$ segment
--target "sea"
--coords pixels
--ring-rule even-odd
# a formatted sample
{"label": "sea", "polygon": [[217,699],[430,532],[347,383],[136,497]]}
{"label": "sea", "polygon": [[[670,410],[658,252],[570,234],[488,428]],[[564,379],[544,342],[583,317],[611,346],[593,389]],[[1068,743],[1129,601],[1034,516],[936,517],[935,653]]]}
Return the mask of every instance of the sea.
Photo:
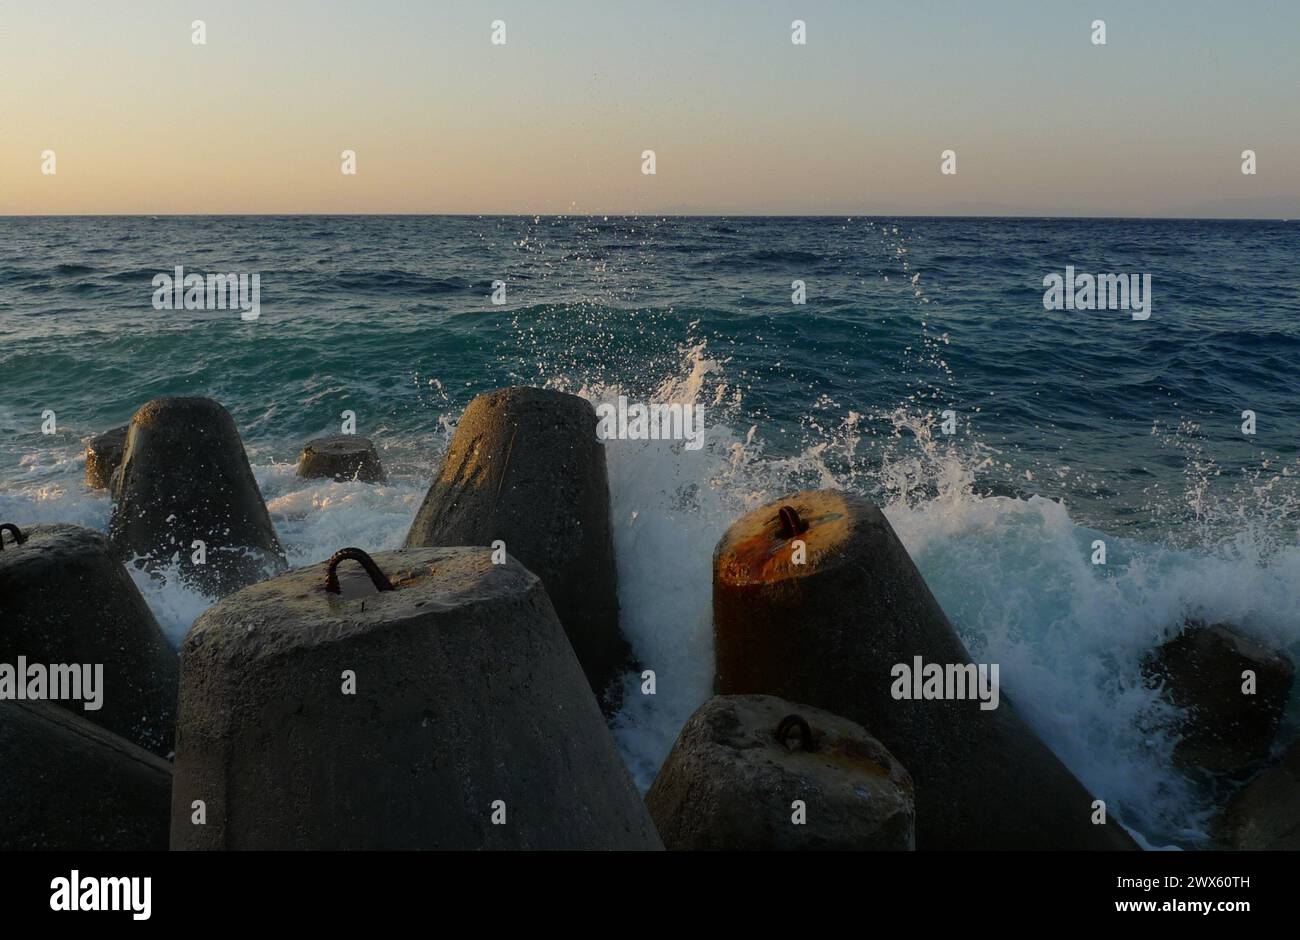
{"label": "sea", "polygon": [[[1217,799],[1177,771],[1171,758],[1182,716],[1141,674],[1142,658],[1191,619],[1228,623],[1300,661],[1300,222],[1273,221],[863,217],[132,216],[0,219],[0,523],[68,522],[107,530],[110,497],[84,484],[84,443],[159,395],[211,395],[232,413],[291,565],[315,564],[348,544],[376,551],[399,547],[465,405],[478,393],[508,385],[546,386],[590,398],[703,405],[705,445],[615,439],[606,443],[623,630],[658,686],[648,697],[634,674],[612,729],[634,779],[647,788],[685,720],[712,693],[711,553],[726,527],[746,510],[801,488],[840,487],[879,502],[977,662],[999,662],[1003,690],[1047,744],[1147,848],[1204,846]],[[377,447],[389,478],[383,485],[299,479],[294,464],[304,441],[340,431],[347,411]],[[183,272],[258,274],[260,311],[158,309],[154,277]],[[1150,309],[1047,309],[1045,277],[1075,273],[1150,275]],[[132,574],[174,644],[212,602],[176,580]],[[1294,737],[1300,710],[1292,701],[1281,738]]]}

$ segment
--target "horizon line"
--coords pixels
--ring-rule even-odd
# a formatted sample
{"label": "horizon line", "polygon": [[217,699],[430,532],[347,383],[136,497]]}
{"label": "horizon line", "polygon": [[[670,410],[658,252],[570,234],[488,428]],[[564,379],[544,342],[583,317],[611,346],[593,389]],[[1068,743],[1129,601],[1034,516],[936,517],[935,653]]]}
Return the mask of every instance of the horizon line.
{"label": "horizon line", "polygon": [[715,218],[793,219],[814,218],[850,219],[856,218],[877,219],[1013,219],[1043,221],[1075,220],[1116,221],[1250,221],[1291,222],[1297,220],[1289,216],[1176,216],[1154,215],[1135,216],[1062,214],[1001,214],[967,213],[955,214],[858,212],[765,213],[753,212],[656,212],[634,211],[582,212],[248,212],[203,213],[163,212],[11,213],[0,211],[0,218],[31,219],[120,218],[298,218],[309,217],[334,218],[630,218]]}

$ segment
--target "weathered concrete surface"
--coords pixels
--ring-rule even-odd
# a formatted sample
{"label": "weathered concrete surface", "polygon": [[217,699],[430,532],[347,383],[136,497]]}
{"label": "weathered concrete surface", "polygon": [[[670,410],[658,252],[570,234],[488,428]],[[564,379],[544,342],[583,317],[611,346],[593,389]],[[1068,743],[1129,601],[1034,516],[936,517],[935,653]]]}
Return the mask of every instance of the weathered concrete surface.
{"label": "weathered concrete surface", "polygon": [[[1241,779],[1267,760],[1294,680],[1295,668],[1287,657],[1252,640],[1227,625],[1189,622],[1178,636],[1154,650],[1143,666],[1147,678],[1164,686],[1171,702],[1188,713],[1173,755],[1180,766]],[[1255,694],[1243,693],[1243,671],[1255,672]]]}
{"label": "weathered concrete surface", "polygon": [[1225,847],[1243,850],[1300,850],[1300,741],[1292,744],[1279,764],[1260,773],[1235,795],[1226,808],[1221,820],[1220,837]]}
{"label": "weathered concrete surface", "polygon": [[[914,848],[914,797],[911,777],[884,747],[857,724],[815,708],[768,696],[714,696],[689,719],[645,799],[668,850],[821,850],[840,849],[909,850]],[[784,742],[777,738],[784,718],[798,714],[811,730],[812,750],[805,750],[799,733],[791,731]],[[794,824],[794,801],[804,801],[804,823]]]}
{"label": "weathered concrete surface", "polygon": [[78,715],[142,747],[164,755],[171,749],[177,690],[178,659],[146,603],[102,534],[73,525],[32,526],[23,545],[8,543],[0,554],[0,661],[12,665],[23,655],[28,662],[46,664],[103,664],[103,706],[97,711],[85,711],[81,702],[59,702]]}
{"label": "weathered concrete surface", "polygon": [[[222,596],[286,568],[283,551],[254,478],[235,424],[225,408],[209,398],[158,398],[142,406],[132,418],[122,465],[112,481],[115,501],[109,533],[117,552],[128,560],[142,555],[146,567],[167,566],[176,558],[183,579],[208,595]],[[206,543],[206,563],[192,563],[195,539]]]}
{"label": "weathered concrete surface", "polygon": [[372,442],[367,438],[351,435],[332,435],[311,440],[304,447],[298,462],[298,476],[306,478],[331,478],[337,481],[384,482],[385,475],[376,450]]}
{"label": "weathered concrete surface", "polygon": [[[649,849],[662,847],[539,580],[516,561],[494,566],[487,548],[437,548],[378,553],[373,558],[397,589],[377,593],[355,563],[342,564],[340,596],[324,592],[325,564],[299,569],[226,598],[198,619],[184,642],[171,843],[177,849]],[[190,806],[195,799],[206,800],[208,825],[192,826]],[[505,802],[506,825],[492,825],[493,802]],[[355,674],[355,695],[343,694],[345,670]]]}
{"label": "weathered concrete surface", "polygon": [[128,426],[121,426],[91,438],[87,443],[85,477],[87,486],[93,489],[104,489],[109,486],[113,473],[121,464],[125,448]]}
{"label": "weathered concrete surface", "polygon": [[50,702],[0,701],[0,850],[167,850],[171,775],[168,763]]}
{"label": "weathered concrete surface", "polygon": [[[896,664],[969,664],[969,654],[883,514],[869,501],[841,491],[800,492],[747,514],[729,528],[714,555],[715,690],[722,694],[769,694],[823,708],[867,727],[911,773],[916,791],[916,848],[921,849],[1134,849],[1137,845],[1113,819],[1113,806],[1104,825],[1091,823],[1093,797],[1028,727],[1003,693],[997,709],[981,710],[977,699],[895,700],[891,694]],[[793,564],[793,536],[786,535],[778,510],[792,506],[807,529],[797,536],[807,547],[806,564]]]}
{"label": "weathered concrete surface", "polygon": [[604,447],[596,438],[596,417],[592,404],[576,396],[533,388],[511,388],[480,395],[471,402],[461,418],[442,465],[410,529],[405,546],[488,545],[502,539],[508,552],[541,578],[591,686],[608,714],[618,708],[618,679],[631,663],[630,649],[619,628],[616,574],[609,511],[609,494]]}

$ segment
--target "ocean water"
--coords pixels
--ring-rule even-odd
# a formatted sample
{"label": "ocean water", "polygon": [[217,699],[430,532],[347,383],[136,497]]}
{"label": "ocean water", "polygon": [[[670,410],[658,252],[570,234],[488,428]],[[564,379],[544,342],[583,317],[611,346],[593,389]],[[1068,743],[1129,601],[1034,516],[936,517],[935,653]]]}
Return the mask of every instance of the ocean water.
{"label": "ocean water", "polygon": [[[71,522],[106,529],[109,497],[84,487],[84,442],[158,395],[212,395],[232,412],[292,565],[316,563],[346,544],[377,550],[399,546],[462,409],[476,393],[509,384],[532,384],[576,392],[598,402],[618,397],[705,405],[706,446],[693,452],[671,442],[608,442],[623,629],[658,680],[657,696],[628,695],[614,731],[633,776],[646,788],[687,716],[709,696],[712,672],[709,558],[718,537],[741,512],[800,487],[840,486],[878,499],[977,661],[1000,662],[1003,688],[1055,752],[1147,846],[1197,846],[1213,806],[1170,765],[1178,714],[1140,680],[1140,657],[1191,616],[1227,622],[1300,657],[1300,224],[1294,222],[859,218],[137,217],[0,219],[0,522]],[[345,409],[377,444],[390,478],[384,486],[298,480],[293,467],[302,442],[338,430]],[[249,323],[230,311],[154,310],[152,277],[180,265],[192,273],[260,273],[261,318]],[[1121,310],[1044,310],[1042,278],[1069,265],[1081,272],[1151,274],[1151,318],[1140,322]],[[173,582],[136,579],[173,642],[212,601]],[[1089,562],[1095,538],[1108,542],[1107,565]],[[1257,434],[1242,434],[1242,411],[1256,412]],[[792,280],[806,283],[807,303],[792,304]],[[956,414],[956,434],[941,433],[945,409]],[[495,280],[506,282],[505,304],[490,301]],[[41,433],[46,410],[56,413],[56,433]]]}

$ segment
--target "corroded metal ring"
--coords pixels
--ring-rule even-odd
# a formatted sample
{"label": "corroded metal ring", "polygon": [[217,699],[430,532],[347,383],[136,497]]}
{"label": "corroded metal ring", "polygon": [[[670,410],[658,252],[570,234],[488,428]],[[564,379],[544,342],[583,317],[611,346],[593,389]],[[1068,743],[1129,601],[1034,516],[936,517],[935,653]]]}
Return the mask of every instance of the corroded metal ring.
{"label": "corroded metal ring", "polygon": [[782,538],[790,539],[808,530],[808,523],[802,520],[794,508],[787,505],[780,508],[778,512],[780,523],[778,533]]}
{"label": "corroded metal ring", "polygon": [[799,734],[801,751],[810,752],[815,749],[815,744],[810,726],[804,718],[797,714],[790,714],[783,718],[776,728],[776,737],[781,744],[789,749],[788,740],[791,730],[798,728]]}
{"label": "corroded metal ring", "polygon": [[27,536],[22,532],[16,524],[8,523],[0,524],[0,551],[4,546],[4,532],[10,532],[13,536],[14,544],[21,545],[27,540]]}
{"label": "corroded metal ring", "polygon": [[351,547],[338,550],[328,561],[325,582],[325,590],[333,595],[341,592],[336,568],[341,562],[347,560],[354,560],[360,563],[370,577],[377,590],[382,591],[394,590],[393,585],[370,556],[362,549]]}

